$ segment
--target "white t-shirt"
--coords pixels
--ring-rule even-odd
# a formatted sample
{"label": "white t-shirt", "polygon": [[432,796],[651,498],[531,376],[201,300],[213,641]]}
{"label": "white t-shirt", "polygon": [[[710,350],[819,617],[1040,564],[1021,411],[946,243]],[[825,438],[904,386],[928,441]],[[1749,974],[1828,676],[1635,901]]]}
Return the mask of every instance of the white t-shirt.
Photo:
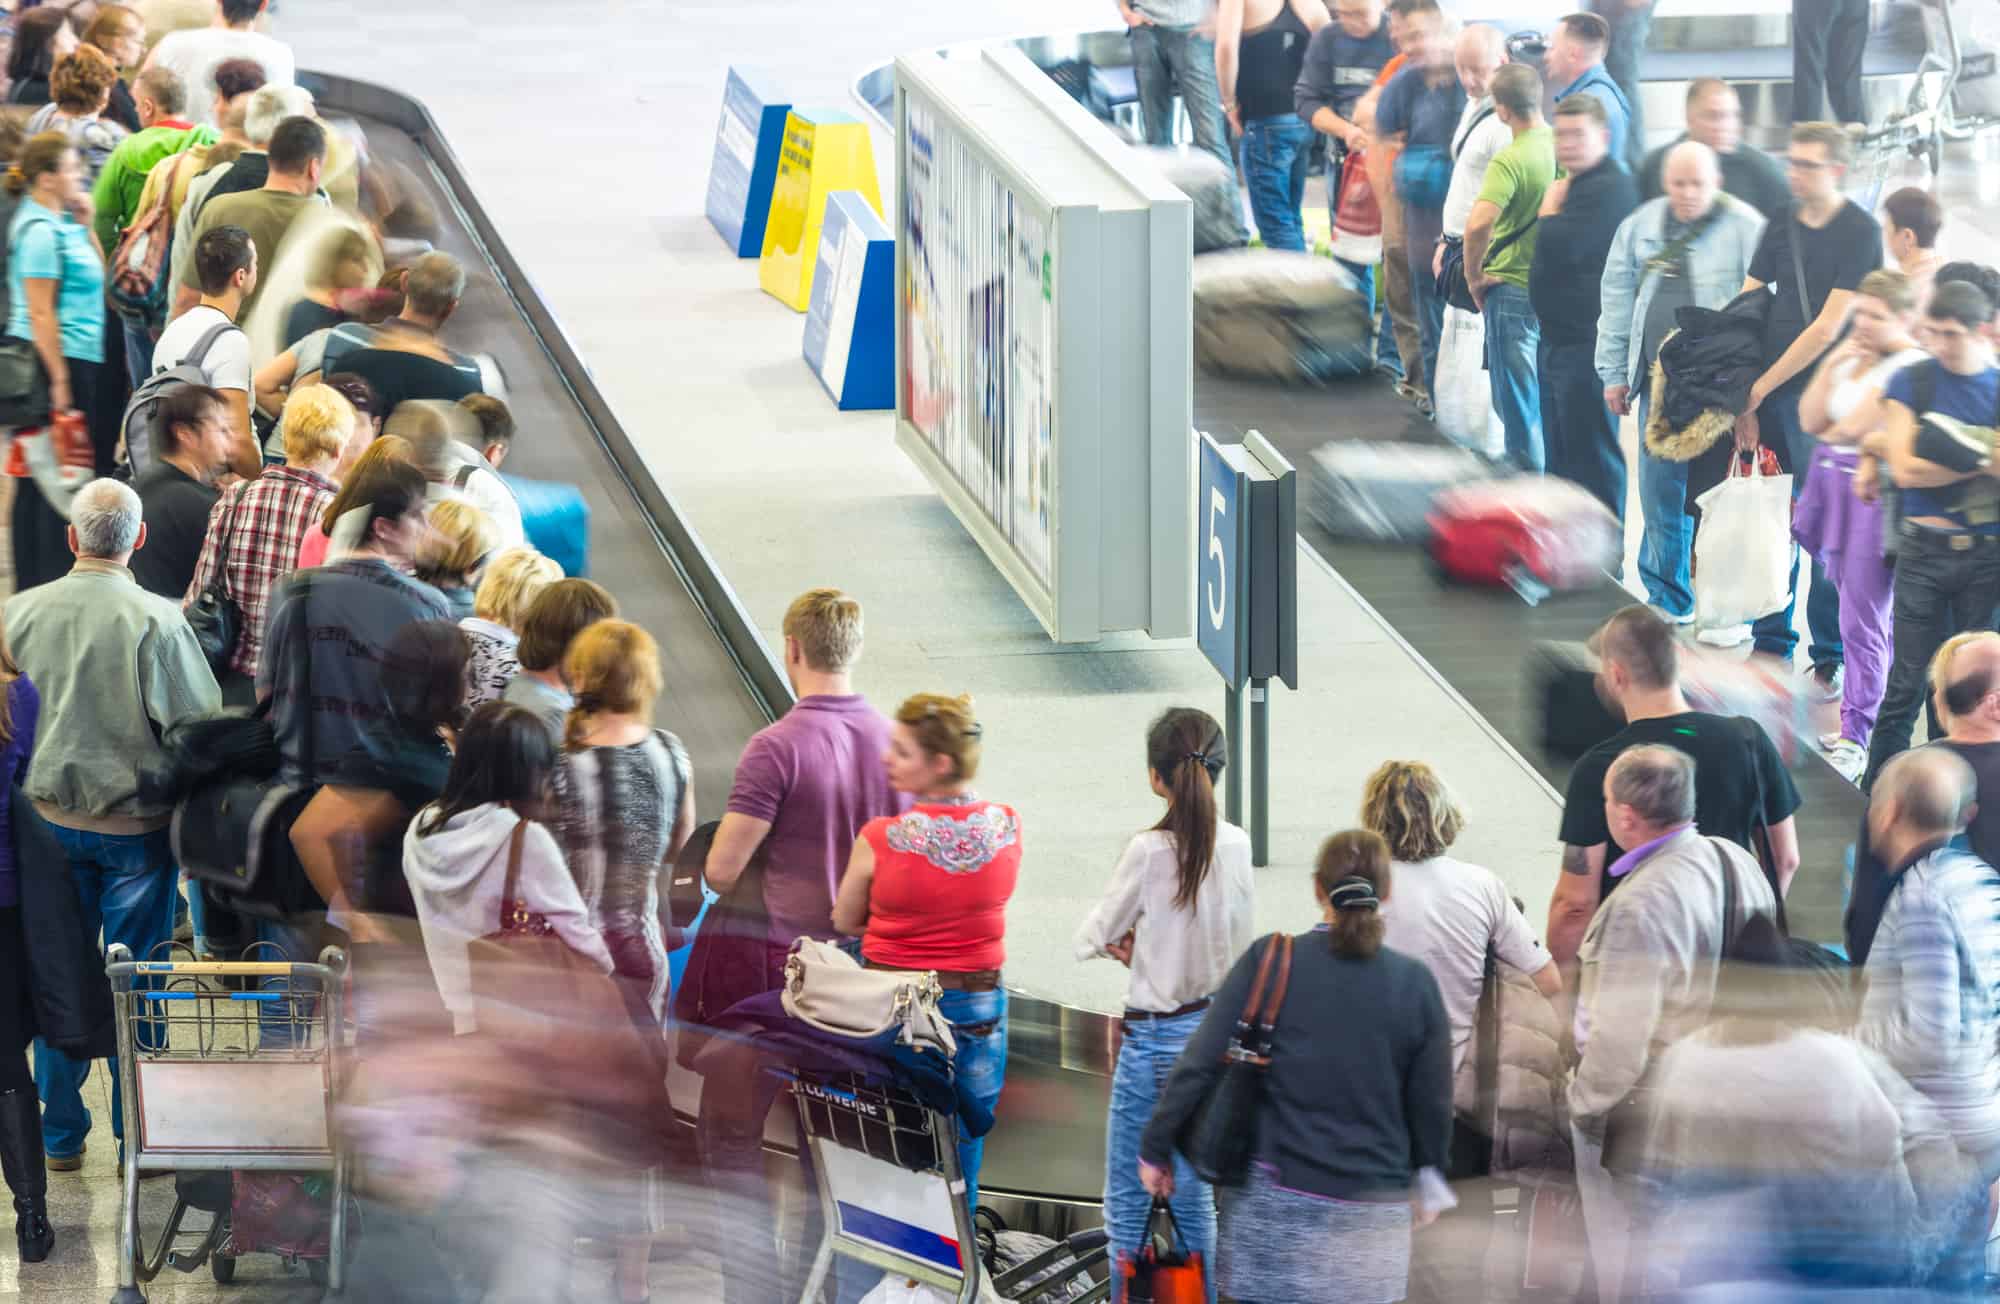
{"label": "white t-shirt", "polygon": [[1827,399],[1828,417],[1835,422],[1845,420],[1868,394],[1882,392],[1896,372],[1929,356],[1922,349],[1912,348],[1886,357],[1857,377],[1850,365],[1837,382]]}
{"label": "white t-shirt", "polygon": [[1394,863],[1391,891],[1383,906],[1384,945],[1423,961],[1438,982],[1451,1030],[1454,1074],[1462,1064],[1474,1030],[1489,942],[1502,962],[1529,974],[1537,973],[1552,959],[1496,875],[1485,869],[1445,856],[1418,864]]}
{"label": "white t-shirt", "polygon": [[[220,310],[206,305],[197,305],[168,324],[154,348],[151,371],[155,375],[179,365],[195,351],[203,338],[212,328],[230,320]],[[217,337],[202,360],[201,368],[211,388],[249,393],[252,385],[252,361],[250,344],[246,333],[233,327]]]}
{"label": "white t-shirt", "polygon": [[1253,938],[1254,881],[1248,835],[1240,827],[1218,821],[1216,845],[1210,869],[1190,908],[1175,905],[1179,863],[1174,840],[1167,832],[1152,829],[1134,836],[1121,856],[1105,894],[1074,935],[1074,952],[1079,961],[1096,957],[1130,931],[1135,931],[1127,1005],[1133,1009],[1163,1014],[1214,995]]}
{"label": "white t-shirt", "polygon": [[[1462,237],[1471,211],[1483,186],[1486,171],[1494,156],[1512,141],[1512,130],[1493,113],[1491,99],[1468,102],[1452,140],[1456,149],[1452,176],[1444,208],[1442,231],[1447,235]],[[1483,113],[1487,116],[1475,127],[1470,126]]]}
{"label": "white t-shirt", "polygon": [[179,74],[187,91],[185,117],[194,123],[213,125],[213,107],[217,91],[213,74],[218,65],[232,59],[250,59],[261,65],[266,75],[266,86],[291,86],[296,78],[294,56],[288,45],[260,33],[209,27],[168,33],[159,41],[149,59],[149,64],[167,67]]}

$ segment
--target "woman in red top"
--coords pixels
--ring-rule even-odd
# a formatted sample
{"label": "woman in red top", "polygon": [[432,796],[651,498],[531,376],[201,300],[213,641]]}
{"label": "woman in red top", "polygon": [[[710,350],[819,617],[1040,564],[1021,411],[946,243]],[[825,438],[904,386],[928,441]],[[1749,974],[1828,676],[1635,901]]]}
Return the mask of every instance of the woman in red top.
{"label": "woman in red top", "polygon": [[[997,1103],[1004,1079],[1006,1055],[1006,994],[999,984],[1004,955],[1005,908],[1017,881],[1021,850],[1019,817],[1012,808],[980,799],[969,789],[979,763],[982,731],[969,698],[922,694],[907,699],[898,710],[884,761],[893,787],[914,796],[912,808],[900,816],[875,818],[862,827],[835,902],[834,924],[843,934],[860,936],[863,958],[872,968],[935,971],[944,990],[940,1010],[953,1027],[957,1045],[953,1068],[961,1089],[990,1108]],[[975,1208],[983,1140],[960,1138],[959,1149],[970,1204]]]}

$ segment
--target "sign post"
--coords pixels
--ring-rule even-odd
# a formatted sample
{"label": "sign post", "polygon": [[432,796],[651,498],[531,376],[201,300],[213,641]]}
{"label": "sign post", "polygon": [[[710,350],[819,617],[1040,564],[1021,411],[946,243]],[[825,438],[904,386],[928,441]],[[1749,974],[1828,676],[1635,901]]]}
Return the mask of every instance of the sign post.
{"label": "sign post", "polygon": [[1279,677],[1289,688],[1297,688],[1297,612],[1296,477],[1292,465],[1257,432],[1250,432],[1242,445],[1226,445],[1198,432],[1197,523],[1197,644],[1225,681],[1226,811],[1228,820],[1241,823],[1245,790],[1241,727],[1246,693],[1251,716],[1248,781],[1253,865],[1268,864],[1269,738],[1269,680]]}

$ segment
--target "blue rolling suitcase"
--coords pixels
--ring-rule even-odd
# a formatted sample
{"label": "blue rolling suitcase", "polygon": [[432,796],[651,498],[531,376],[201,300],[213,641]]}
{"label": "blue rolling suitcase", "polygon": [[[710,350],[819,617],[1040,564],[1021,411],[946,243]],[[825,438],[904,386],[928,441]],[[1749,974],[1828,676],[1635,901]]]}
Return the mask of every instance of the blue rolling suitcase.
{"label": "blue rolling suitcase", "polygon": [[500,478],[514,496],[522,514],[524,528],[530,545],[562,566],[565,576],[588,577],[589,508],[581,490],[574,485],[526,479],[502,473]]}

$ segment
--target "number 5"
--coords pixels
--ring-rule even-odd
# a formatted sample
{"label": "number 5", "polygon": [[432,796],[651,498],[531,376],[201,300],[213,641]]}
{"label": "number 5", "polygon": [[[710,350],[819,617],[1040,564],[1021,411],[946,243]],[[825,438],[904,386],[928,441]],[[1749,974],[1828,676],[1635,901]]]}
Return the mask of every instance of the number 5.
{"label": "number 5", "polygon": [[1226,561],[1224,545],[1218,527],[1218,517],[1227,513],[1227,501],[1219,488],[1212,487],[1208,515],[1208,539],[1207,556],[1215,562],[1215,579],[1206,587],[1208,613],[1213,629],[1220,631],[1223,625],[1226,600]]}

